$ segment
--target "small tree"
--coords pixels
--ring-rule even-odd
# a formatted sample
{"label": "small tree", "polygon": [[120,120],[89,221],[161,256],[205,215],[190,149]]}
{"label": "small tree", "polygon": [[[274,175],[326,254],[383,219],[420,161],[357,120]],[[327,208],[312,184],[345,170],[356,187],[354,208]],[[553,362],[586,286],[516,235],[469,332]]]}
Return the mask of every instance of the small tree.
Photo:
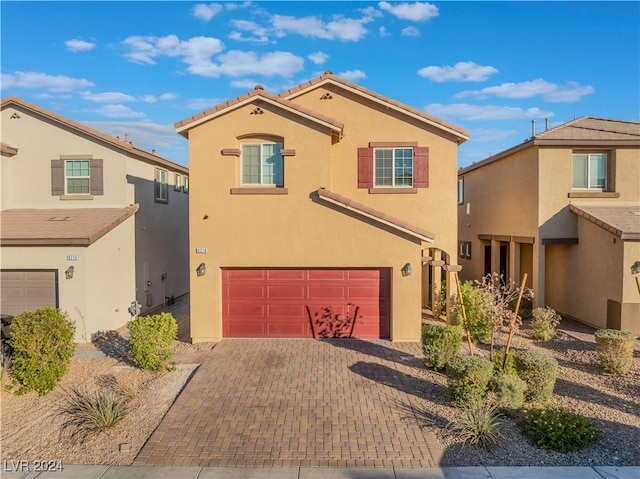
{"label": "small tree", "polygon": [[129,322],[128,326],[130,333],[130,351],[133,357],[134,362],[141,368],[159,371],[163,370],[172,356],[171,343],[177,337],[178,327],[177,322],[170,313],[162,313],[156,315],[139,317]]}

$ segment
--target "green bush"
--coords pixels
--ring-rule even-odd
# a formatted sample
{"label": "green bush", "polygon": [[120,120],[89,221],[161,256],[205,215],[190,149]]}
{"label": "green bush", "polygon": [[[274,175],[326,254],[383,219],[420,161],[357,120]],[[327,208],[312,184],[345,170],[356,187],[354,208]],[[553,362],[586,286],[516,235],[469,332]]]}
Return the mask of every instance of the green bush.
{"label": "green bush", "polygon": [[156,371],[160,371],[166,368],[167,362],[171,359],[172,355],[171,343],[177,337],[178,327],[177,322],[170,313],[162,313],[154,315],[138,317],[128,323],[128,327],[130,334],[130,352],[136,365],[143,369],[147,369]]}
{"label": "green bush", "polygon": [[67,313],[56,308],[48,306],[38,308],[34,311],[28,311],[21,313],[14,318],[12,323],[10,344],[13,349],[13,377],[22,385],[17,393],[23,393],[34,390],[43,395],[51,391],[65,374],[68,368],[76,346],[74,342],[75,330],[75,323],[69,318]]}
{"label": "green bush", "polygon": [[424,325],[422,329],[422,345],[425,358],[425,366],[429,368],[443,369],[448,360],[459,352],[462,336],[461,328],[458,326],[437,324],[439,325]]}
{"label": "green bush", "polygon": [[448,387],[449,401],[452,406],[465,407],[475,403],[483,402],[486,396],[488,385],[493,373],[493,365],[490,360],[475,356],[470,356],[456,355],[449,360],[446,365],[446,372]]}
{"label": "green bush", "polygon": [[514,352],[514,365],[519,377],[527,383],[527,388],[525,392],[525,399],[534,402],[545,402],[551,398],[555,384],[558,365],[557,361],[551,356],[542,352],[526,350]]}
{"label": "green bush", "polygon": [[474,403],[464,409],[462,417],[458,420],[451,423],[450,427],[455,434],[463,440],[463,444],[469,443],[487,449],[494,445],[498,440],[502,436],[500,432],[500,415],[496,407],[485,403]]}
{"label": "green bush", "polygon": [[633,361],[634,339],[630,333],[622,331],[610,329],[600,329],[595,332],[595,337],[597,345],[597,353],[603,370],[608,373],[617,375],[626,374],[631,368]]}
{"label": "green bush", "polygon": [[525,395],[525,391],[527,387],[527,383],[521,379],[519,377],[507,374],[499,374],[494,376],[492,381],[493,385],[493,389],[497,397],[498,407],[508,410],[515,410],[521,408],[524,402]]}
{"label": "green bush", "polygon": [[556,329],[562,318],[557,314],[555,310],[549,307],[544,308],[538,307],[533,310],[531,324],[534,338],[540,340],[549,340],[554,334]]}
{"label": "green bush", "polygon": [[531,440],[534,445],[540,448],[566,453],[580,450],[596,442],[598,435],[596,429],[586,418],[567,409],[550,405],[543,408],[526,410],[520,423],[521,430],[525,436]]}
{"label": "green bush", "polygon": [[126,400],[120,395],[110,390],[103,390],[90,394],[72,388],[66,395],[58,413],[66,417],[62,425],[62,431],[70,429],[72,439],[84,440],[89,434],[104,431],[114,426],[126,416],[127,412]]}
{"label": "green bush", "polygon": [[517,376],[517,372],[515,369],[513,355],[513,351],[511,350],[509,351],[503,370],[503,365],[505,353],[505,348],[496,348],[493,352],[491,360],[492,360],[494,367],[494,375],[502,374],[506,374],[514,376]]}
{"label": "green bush", "polygon": [[[467,320],[467,325],[473,342],[485,343],[489,343],[491,339],[493,328],[493,324],[491,320],[492,310],[492,298],[488,292],[480,288],[475,287],[471,281],[466,281],[461,286],[461,292],[464,303],[465,313]],[[463,317],[461,307],[457,307],[457,319],[459,324],[463,324]]]}

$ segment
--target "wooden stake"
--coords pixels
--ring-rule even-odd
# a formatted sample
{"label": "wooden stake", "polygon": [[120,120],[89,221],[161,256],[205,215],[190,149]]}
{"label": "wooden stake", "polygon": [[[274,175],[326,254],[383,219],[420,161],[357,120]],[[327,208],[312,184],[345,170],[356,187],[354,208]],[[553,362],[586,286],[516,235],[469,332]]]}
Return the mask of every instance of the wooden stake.
{"label": "wooden stake", "polygon": [[517,317],[522,297],[526,283],[527,277],[527,273],[525,273],[520,286],[520,290],[514,314],[511,324],[511,326],[506,346],[503,360],[502,369],[504,370],[512,338],[515,331],[515,326],[517,322]]}
{"label": "wooden stake", "polygon": [[461,290],[459,278],[457,272],[454,274],[456,281],[458,299],[461,309],[463,317],[463,324],[467,334],[467,336],[469,351],[471,356],[474,356],[474,352],[473,345],[471,339],[471,335],[469,329],[462,295]]}

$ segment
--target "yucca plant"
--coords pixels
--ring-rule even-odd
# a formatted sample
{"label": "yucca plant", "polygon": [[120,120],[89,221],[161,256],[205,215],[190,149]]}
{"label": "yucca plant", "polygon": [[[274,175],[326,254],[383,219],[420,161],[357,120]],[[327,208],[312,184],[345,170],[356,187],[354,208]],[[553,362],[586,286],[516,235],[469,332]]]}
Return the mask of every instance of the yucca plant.
{"label": "yucca plant", "polygon": [[62,427],[62,431],[70,431],[71,440],[83,440],[90,434],[102,432],[114,426],[126,416],[127,412],[126,399],[112,390],[106,389],[90,393],[74,389],[66,391],[59,413],[65,417]]}
{"label": "yucca plant", "polygon": [[486,403],[473,403],[464,409],[461,418],[451,423],[450,428],[458,437],[462,439],[464,445],[469,444],[487,449],[494,445],[503,436],[500,432],[501,423],[500,419],[501,415],[496,406]]}

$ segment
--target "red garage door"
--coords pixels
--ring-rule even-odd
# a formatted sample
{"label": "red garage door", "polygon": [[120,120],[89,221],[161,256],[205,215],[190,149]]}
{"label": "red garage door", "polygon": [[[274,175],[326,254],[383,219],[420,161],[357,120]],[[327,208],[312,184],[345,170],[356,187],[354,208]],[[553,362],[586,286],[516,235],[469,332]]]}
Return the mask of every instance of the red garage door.
{"label": "red garage door", "polygon": [[386,269],[224,269],[222,282],[223,314],[223,333],[225,337],[319,338],[324,337],[390,338],[390,271]]}

